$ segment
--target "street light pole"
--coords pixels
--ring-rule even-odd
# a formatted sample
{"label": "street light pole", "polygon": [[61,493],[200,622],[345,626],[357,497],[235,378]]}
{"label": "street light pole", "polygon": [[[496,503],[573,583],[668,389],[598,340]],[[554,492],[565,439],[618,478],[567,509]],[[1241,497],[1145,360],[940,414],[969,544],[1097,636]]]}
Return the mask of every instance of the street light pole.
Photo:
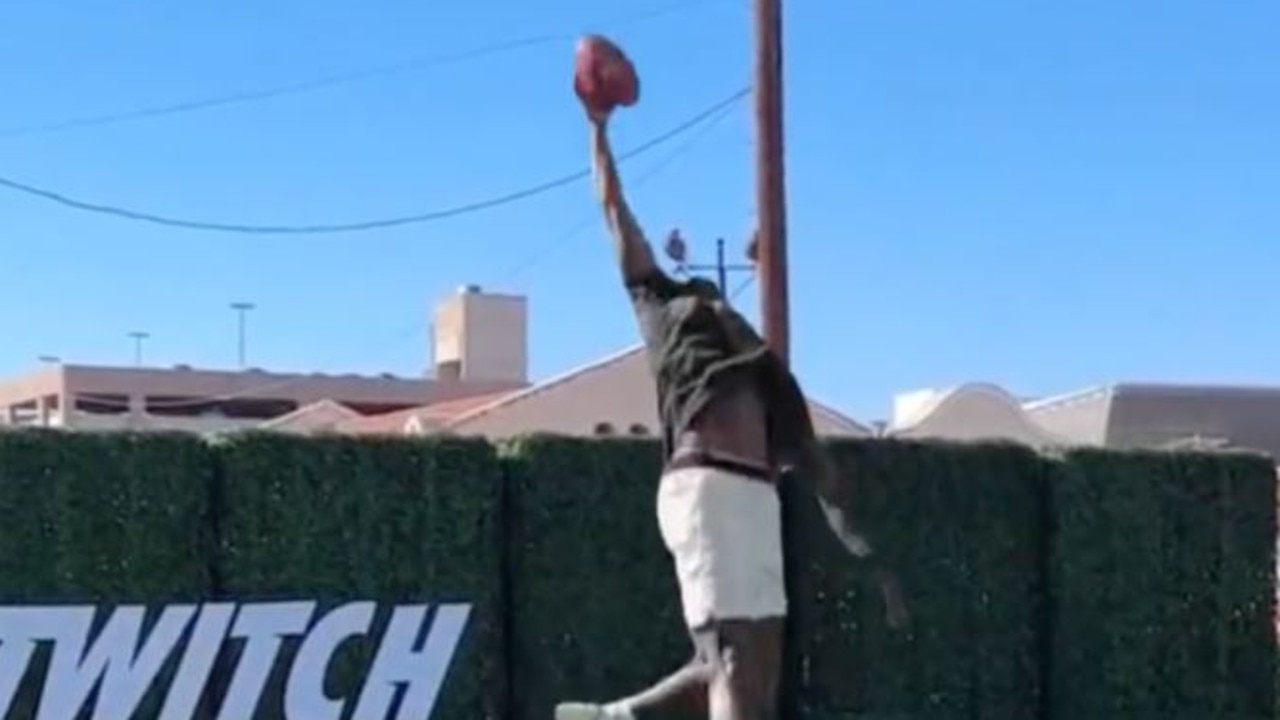
{"label": "street light pole", "polygon": [[246,364],[246,333],[247,313],[257,307],[253,303],[245,302],[234,302],[229,305],[237,314],[238,318],[238,365],[242,370]]}
{"label": "street light pole", "polygon": [[132,331],[127,334],[134,342],[134,364],[139,367],[143,364],[143,342],[151,337],[149,333],[144,331]]}

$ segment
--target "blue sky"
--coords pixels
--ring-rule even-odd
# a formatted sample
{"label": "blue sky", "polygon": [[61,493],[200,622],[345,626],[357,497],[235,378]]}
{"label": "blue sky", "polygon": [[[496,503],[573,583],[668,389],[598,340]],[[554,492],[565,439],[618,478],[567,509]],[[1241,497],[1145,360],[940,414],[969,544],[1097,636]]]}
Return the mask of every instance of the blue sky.
{"label": "blue sky", "polygon": [[[1029,395],[1124,379],[1275,383],[1280,344],[1273,301],[1280,233],[1280,5],[1272,0],[1073,0],[788,0],[787,5],[787,125],[794,361],[811,392],[861,417],[884,416],[891,392],[983,378]],[[265,224],[333,223],[436,210],[509,192],[581,169],[586,161],[586,130],[569,87],[573,35],[601,29],[623,42],[642,72],[644,97],[614,121],[620,149],[661,133],[750,81],[750,17],[746,0],[691,0],[684,9],[639,20],[663,0],[477,0],[467,3],[331,0],[188,2],[18,0],[0,5],[0,174],[84,199],[194,219]],[[638,339],[603,232],[596,217],[585,181],[492,211],[385,231],[325,236],[261,236],[190,232],[78,212],[0,191],[0,258],[7,300],[0,307],[0,374],[19,372],[47,353],[75,362],[131,363],[130,329],[149,330],[148,363],[232,367],[236,351],[232,300],[251,299],[249,362],[271,369],[417,373],[426,365],[428,308],[466,282],[530,295],[533,373],[543,377],[616,350]],[[699,252],[721,234],[736,246],[753,226],[750,107],[744,102],[720,123],[636,159],[624,168],[641,221],[656,238],[679,225]],[[58,132],[12,132],[72,119],[264,89],[547,34],[563,38],[459,63],[431,65],[265,101]],[[739,300],[755,316],[757,296],[750,289]]]}

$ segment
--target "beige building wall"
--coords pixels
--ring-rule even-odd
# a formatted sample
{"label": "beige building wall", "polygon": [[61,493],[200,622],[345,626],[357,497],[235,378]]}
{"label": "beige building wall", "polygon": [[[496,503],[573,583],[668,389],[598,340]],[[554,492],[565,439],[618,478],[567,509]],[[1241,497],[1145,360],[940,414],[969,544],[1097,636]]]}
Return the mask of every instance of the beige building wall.
{"label": "beige building wall", "polygon": [[[577,436],[591,436],[604,434],[658,436],[661,432],[656,405],[656,389],[649,371],[647,357],[642,348],[633,348],[593,364],[568,373],[463,415],[448,425],[448,430],[461,434],[475,434],[497,439],[537,432],[544,432]],[[863,437],[871,434],[868,429],[829,408],[811,403],[811,412],[817,432],[825,436]]]}
{"label": "beige building wall", "polygon": [[523,382],[527,380],[527,300],[522,296],[484,293],[474,286],[467,286],[437,305],[434,324],[433,347],[437,376],[443,379],[455,378],[465,381],[498,381]]}
{"label": "beige building wall", "polygon": [[99,415],[78,412],[72,419],[69,425],[53,425],[58,427],[87,432],[127,431],[140,432],[144,431],[185,432],[203,435],[216,434],[258,428],[262,421],[211,416],[203,417],[161,416],[145,414]]}
{"label": "beige building wall", "polygon": [[[229,371],[176,368],[123,368],[68,365],[42,369],[29,375],[0,382],[0,424],[59,427],[84,430],[151,429],[209,432],[256,426],[268,417],[224,417],[215,409],[222,404],[262,402],[280,403],[288,412],[324,400],[386,411],[482,394],[522,389],[527,383],[510,381],[449,381],[432,379],[313,374],[279,374],[252,370]],[[77,403],[91,402],[97,413],[76,409]]]}
{"label": "beige building wall", "polygon": [[[313,373],[275,373],[258,370],[212,370],[187,367],[109,367],[68,364],[44,366],[22,376],[0,380],[0,425],[40,426],[90,430],[175,430],[208,433],[260,426],[324,401],[349,406],[355,414],[378,414],[476,396],[527,388],[527,309],[524,297],[484,293],[470,285],[441,302],[434,319],[437,356],[427,359],[437,370],[437,378]],[[283,424],[303,428],[332,426],[343,419],[337,407],[308,410],[312,417],[292,417]]]}
{"label": "beige building wall", "polygon": [[946,390],[921,390],[899,394],[894,401],[895,416],[888,434],[892,437],[904,439],[932,439],[962,442],[1009,441],[1036,447],[1043,447],[1063,444],[1061,440],[1035,422],[1023,409],[1018,400],[998,386],[984,383],[973,383]]}
{"label": "beige building wall", "polygon": [[358,413],[345,406],[330,400],[323,400],[306,406],[286,415],[273,419],[259,425],[257,429],[298,434],[310,434],[332,432],[342,423],[362,418]]}
{"label": "beige building wall", "polygon": [[629,351],[540,384],[463,416],[449,425],[449,431],[461,434],[477,434],[496,439],[537,432],[584,436],[596,435],[607,426],[614,434],[657,436],[660,432],[653,384],[648,373],[647,358],[643,352]]}

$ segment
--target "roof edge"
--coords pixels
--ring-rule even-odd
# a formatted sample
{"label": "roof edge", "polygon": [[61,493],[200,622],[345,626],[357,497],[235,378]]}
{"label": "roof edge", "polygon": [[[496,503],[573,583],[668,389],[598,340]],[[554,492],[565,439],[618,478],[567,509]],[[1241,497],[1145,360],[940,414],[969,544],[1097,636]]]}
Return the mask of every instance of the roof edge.
{"label": "roof edge", "polygon": [[442,427],[446,429],[455,428],[465,423],[482,417],[494,411],[517,403],[569,382],[584,374],[600,370],[620,362],[644,350],[644,343],[638,343],[622,350],[557,375],[523,389],[515,391],[509,395],[498,398],[492,402],[463,413],[444,423]]}
{"label": "roof edge", "polygon": [[1071,445],[1069,440],[1039,423],[1016,397],[1002,386],[990,382],[978,381],[954,386],[942,392],[937,401],[910,423],[889,429],[888,434],[892,436],[906,434],[921,426],[933,416],[955,402],[966,393],[976,393],[995,398],[1007,406],[1020,422],[1043,438],[1046,445]]}

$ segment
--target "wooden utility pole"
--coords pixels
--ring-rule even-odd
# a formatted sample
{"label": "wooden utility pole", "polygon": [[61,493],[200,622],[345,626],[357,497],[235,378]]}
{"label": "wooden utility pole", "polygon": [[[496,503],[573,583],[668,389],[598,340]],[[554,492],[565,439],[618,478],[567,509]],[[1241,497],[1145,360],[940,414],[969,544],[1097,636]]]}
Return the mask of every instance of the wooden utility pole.
{"label": "wooden utility pole", "polygon": [[[755,111],[757,132],[756,155],[756,204],[758,217],[757,256],[764,337],[785,364],[790,360],[788,277],[786,238],[786,202],[784,177],[782,0],[754,0],[755,12]],[[801,617],[810,594],[804,536],[804,500],[797,491],[795,482],[784,482],[780,488],[785,582],[789,605],[778,700],[778,718],[789,720],[797,715],[802,703],[805,617]]]}
{"label": "wooden utility pole", "polygon": [[782,43],[782,23],[781,0],[755,0],[755,110],[757,130],[756,157],[757,174],[756,199],[759,228],[759,275],[764,337],[785,363],[790,357],[786,235],[786,204],[784,178]]}

